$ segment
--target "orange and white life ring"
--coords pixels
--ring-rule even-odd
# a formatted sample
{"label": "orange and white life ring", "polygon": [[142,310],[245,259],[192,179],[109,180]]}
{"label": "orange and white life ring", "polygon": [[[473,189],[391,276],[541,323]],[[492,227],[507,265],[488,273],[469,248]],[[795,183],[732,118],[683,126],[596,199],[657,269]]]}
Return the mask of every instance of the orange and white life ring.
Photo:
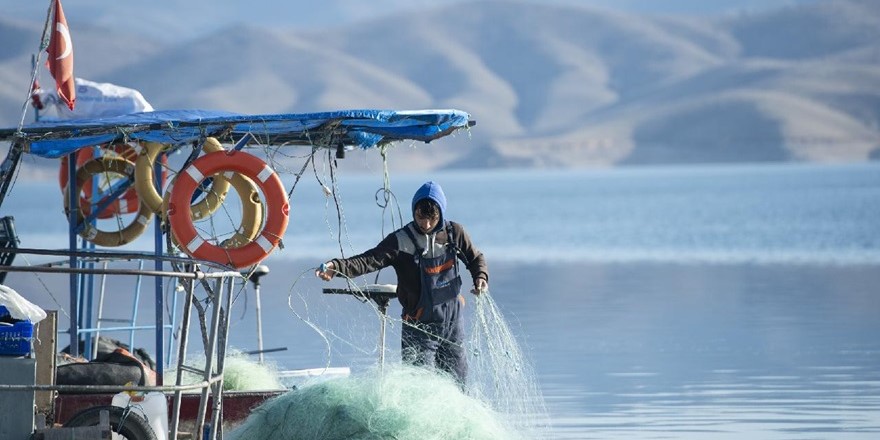
{"label": "orange and white life ring", "polygon": [[[235,268],[242,268],[256,264],[266,258],[279,244],[288,224],[290,206],[280,178],[266,163],[254,156],[244,152],[232,150],[227,152],[214,152],[200,157],[178,175],[171,193],[168,211],[168,217],[174,237],[187,254],[195,258],[226,264]],[[234,248],[227,248],[208,242],[198,234],[193,223],[190,205],[191,198],[197,187],[206,177],[228,171],[242,174],[256,184],[265,197],[266,218],[262,229],[255,239],[242,246]]]}
{"label": "orange and white life ring", "polygon": [[[138,209],[138,196],[133,185],[98,214],[96,218],[103,219],[110,218],[117,214],[135,213]],[[121,157],[130,161],[134,161],[138,154],[135,148],[123,141],[108,145],[100,145],[99,156]],[[86,147],[76,151],[76,169],[80,168],[87,162],[95,158],[95,149]],[[59,183],[62,193],[65,193],[68,182],[68,161],[67,156],[63,156],[60,161],[59,174]],[[81,192],[84,194],[80,203],[85,209],[92,205],[93,181],[86,181]]]}
{"label": "orange and white life ring", "polygon": [[[259,234],[264,214],[264,207],[257,187],[251,180],[241,174],[229,171],[222,174],[229,180],[239,197],[241,205],[241,222],[231,237],[221,242],[222,248],[235,248],[240,247],[254,240]],[[165,196],[165,205],[167,205],[170,194],[174,190],[171,185]],[[171,238],[172,243],[179,248],[180,246],[172,233]],[[193,220],[196,221],[195,214]]]}
{"label": "orange and white life ring", "polygon": [[[154,212],[164,218],[167,204],[155,186],[153,169],[156,159],[166,146],[158,143],[144,142],[144,150],[136,159],[135,180],[135,186],[138,197]],[[195,219],[205,218],[217,210],[222,203],[230,187],[229,180],[219,176],[213,182],[209,190],[205,191],[205,196],[198,202],[192,205],[192,211]],[[207,137],[202,147],[204,154],[223,150],[222,144],[213,137]],[[170,183],[166,193],[170,192]]]}
{"label": "orange and white life ring", "polygon": [[[144,204],[140,202],[138,212],[130,224],[115,231],[104,231],[91,224],[86,224],[80,232],[81,236],[97,245],[109,247],[121,246],[132,241],[143,234],[152,218],[153,214]],[[134,172],[134,163],[120,157],[100,157],[87,162],[77,171],[76,180],[76,191],[81,192],[87,182],[95,176],[106,174],[114,174],[131,177]],[[83,223],[88,212],[79,209],[77,223]],[[69,213],[69,195],[67,190],[64,198],[65,212]]]}

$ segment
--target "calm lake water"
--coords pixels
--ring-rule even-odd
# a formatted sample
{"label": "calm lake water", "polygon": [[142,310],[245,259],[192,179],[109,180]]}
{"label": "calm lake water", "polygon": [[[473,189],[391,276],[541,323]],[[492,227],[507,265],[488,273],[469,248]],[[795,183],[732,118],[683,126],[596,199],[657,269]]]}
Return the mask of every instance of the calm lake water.
{"label": "calm lake water", "polygon": [[[413,191],[426,179],[440,181],[449,199],[449,217],[464,224],[489,259],[491,292],[533,363],[552,422],[546,437],[580,439],[873,439],[880,438],[880,180],[880,163],[842,166],[780,165],[672,167],[570,172],[447,172],[421,176],[392,175],[392,191],[400,200],[405,218]],[[267,356],[283,369],[350,365],[355,373],[376,363],[379,320],[372,307],[351,298],[321,294],[322,287],[343,287],[343,282],[320,283],[311,275],[315,265],[341,253],[349,257],[373,245],[400,223],[374,203],[382,175],[340,177],[341,214],[313,178],[300,181],[293,196],[291,221],[282,250],[266,261],[272,272],[263,279],[262,296],[265,348],[286,347]],[[18,184],[4,205],[4,215],[15,215],[23,247],[63,247],[67,242],[58,189],[54,184]],[[253,294],[238,294],[232,314],[231,345],[246,351],[256,348]],[[52,281],[13,273],[6,282],[45,308],[59,308],[47,292],[56,288]],[[397,362],[399,327],[392,318],[388,332],[388,362]],[[358,283],[394,282],[392,272],[358,279]],[[116,308],[127,311],[128,292],[121,288]],[[389,315],[396,319],[400,307],[393,303]],[[152,317],[149,304],[143,305],[144,315]],[[146,238],[133,245],[148,248]]]}

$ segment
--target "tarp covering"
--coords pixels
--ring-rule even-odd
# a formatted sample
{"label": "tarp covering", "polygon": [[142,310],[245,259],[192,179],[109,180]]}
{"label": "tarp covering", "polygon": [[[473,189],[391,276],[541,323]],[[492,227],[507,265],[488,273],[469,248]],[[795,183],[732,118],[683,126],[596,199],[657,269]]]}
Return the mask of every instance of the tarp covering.
{"label": "tarp covering", "polygon": [[425,110],[411,111],[371,110],[367,109],[298,114],[245,115],[221,111],[197,110],[171,110],[137,113],[113,117],[36,123],[25,126],[19,133],[17,129],[0,129],[0,140],[20,139],[24,144],[26,152],[43,157],[57,158],[83,147],[121,140],[139,140],[179,145],[199,140],[206,136],[240,138],[249,133],[263,144],[278,145],[311,145],[319,147],[336,148],[341,145],[347,148],[371,148],[383,143],[404,140],[430,141],[469,125],[469,114],[458,110]]}
{"label": "tarp covering", "polygon": [[76,119],[109,117],[140,112],[150,112],[155,110],[139,91],[109,83],[99,83],[80,78],[75,78],[76,94],[76,106],[72,111],[63,99],[58,96],[57,88],[38,88],[34,93],[35,107],[41,110],[39,119],[45,121],[67,121]]}

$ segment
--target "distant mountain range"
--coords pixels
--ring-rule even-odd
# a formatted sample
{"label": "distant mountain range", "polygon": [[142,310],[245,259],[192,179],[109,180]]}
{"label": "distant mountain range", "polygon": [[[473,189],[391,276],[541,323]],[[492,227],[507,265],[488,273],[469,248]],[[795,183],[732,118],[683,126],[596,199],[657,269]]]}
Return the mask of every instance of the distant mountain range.
{"label": "distant mountain range", "polygon": [[[437,141],[437,146],[401,145],[391,153],[392,167],[419,170],[436,168],[513,167],[579,168],[642,164],[794,161],[825,162],[880,160],[880,2],[869,0],[830,0],[756,13],[705,19],[671,16],[646,16],[573,6],[547,5],[535,2],[477,1],[414,14],[409,13],[327,30],[303,32],[268,30],[252,24],[229,28],[199,39],[169,45],[134,35],[72,23],[77,77],[136,88],[158,109],[185,108],[219,109],[247,113],[310,112],[348,108],[455,108],[469,112],[478,124],[467,133]],[[38,45],[42,16],[33,24],[0,19],[0,123],[6,127],[18,124],[29,81],[30,57]],[[42,84],[52,83],[48,73],[42,73]]]}

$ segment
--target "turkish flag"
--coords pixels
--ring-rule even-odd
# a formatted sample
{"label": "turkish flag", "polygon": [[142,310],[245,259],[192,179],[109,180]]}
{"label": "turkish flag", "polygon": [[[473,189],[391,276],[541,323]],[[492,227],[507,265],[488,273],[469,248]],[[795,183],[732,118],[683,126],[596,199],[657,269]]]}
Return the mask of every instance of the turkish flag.
{"label": "turkish flag", "polygon": [[53,27],[49,45],[47,49],[48,56],[47,66],[56,83],[58,95],[66,102],[69,108],[73,111],[75,104],[75,87],[73,67],[73,46],[69,30],[60,0],[55,0]]}

